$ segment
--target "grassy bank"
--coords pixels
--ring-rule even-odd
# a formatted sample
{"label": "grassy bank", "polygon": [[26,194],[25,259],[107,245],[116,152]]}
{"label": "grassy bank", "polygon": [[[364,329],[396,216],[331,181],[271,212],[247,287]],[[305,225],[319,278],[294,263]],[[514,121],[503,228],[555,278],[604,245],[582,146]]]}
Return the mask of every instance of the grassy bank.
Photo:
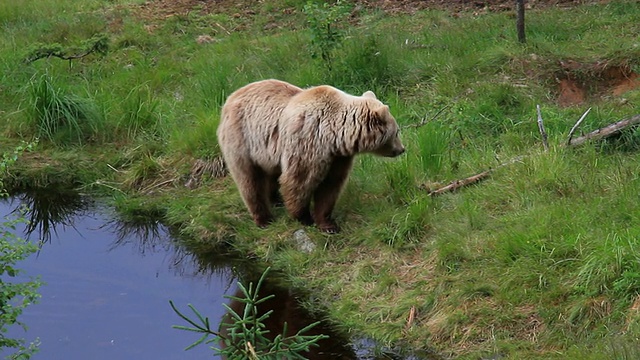
{"label": "grassy bank", "polygon": [[[640,355],[636,339],[640,334],[640,233],[638,204],[640,139],[635,131],[575,148],[564,146],[569,131],[588,106],[593,109],[579,128],[584,133],[639,113],[640,93],[630,80],[640,72],[640,4],[629,1],[527,10],[527,44],[518,44],[510,12],[449,12],[437,10],[393,14],[356,5],[335,28],[345,36],[335,41],[329,62],[318,56],[301,1],[271,0],[256,5],[223,3],[215,10],[209,2],[170,14],[141,1],[90,1],[48,0],[24,3],[0,1],[0,152],[39,137],[38,147],[4,176],[6,185],[37,186],[60,182],[112,200],[123,214],[158,213],[195,241],[190,246],[205,253],[225,243],[284,272],[293,284],[315,292],[313,305],[328,309],[329,319],[351,334],[366,334],[381,342],[433,349],[446,356],[472,359],[492,355],[515,359],[633,359]],[[193,164],[209,164],[219,155],[215,136],[221,104],[232,91],[250,81],[274,77],[302,86],[330,84],[356,94],[372,89],[390,108],[402,127],[407,153],[395,161],[360,156],[335,212],[343,233],[328,237],[311,228],[305,229],[318,248],[310,255],[296,249],[290,236],[301,227],[277,209],[277,221],[266,230],[255,228],[230,178],[214,178],[206,165],[193,172]],[[427,190],[496,167],[489,180],[454,193],[431,198]],[[540,104],[551,147],[543,152],[536,120],[536,105]],[[191,177],[196,186],[184,187]]]}

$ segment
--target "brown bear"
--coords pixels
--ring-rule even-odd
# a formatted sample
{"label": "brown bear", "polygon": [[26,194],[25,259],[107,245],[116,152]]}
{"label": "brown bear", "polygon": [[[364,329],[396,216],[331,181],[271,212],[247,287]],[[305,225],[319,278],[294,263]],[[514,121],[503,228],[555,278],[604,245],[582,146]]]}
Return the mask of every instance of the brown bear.
{"label": "brown bear", "polygon": [[[335,234],[340,230],[331,215],[336,202],[351,169],[354,156],[359,153],[371,153],[388,157],[395,157],[406,151],[398,136],[399,128],[388,107],[378,100],[372,91],[367,91],[361,96],[353,96],[327,85],[303,89],[279,80],[263,80],[246,85],[230,95],[223,107],[219,126],[217,130],[218,141],[225,163],[257,225],[263,227],[272,221],[270,205],[279,188],[286,208],[292,217],[306,225],[316,224],[321,231]],[[312,199],[314,203],[313,213],[309,210]]]}

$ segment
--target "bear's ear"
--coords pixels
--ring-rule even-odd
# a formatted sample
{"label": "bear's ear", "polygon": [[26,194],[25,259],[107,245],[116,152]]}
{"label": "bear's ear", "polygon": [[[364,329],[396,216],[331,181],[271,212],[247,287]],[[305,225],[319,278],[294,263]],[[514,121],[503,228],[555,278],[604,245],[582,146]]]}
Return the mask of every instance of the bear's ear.
{"label": "bear's ear", "polygon": [[389,113],[389,107],[386,105],[382,105],[372,111],[374,123],[379,124],[383,124],[385,123]]}
{"label": "bear's ear", "polygon": [[382,105],[374,110],[374,111],[379,117],[383,118],[387,117],[386,116],[389,112],[389,106],[387,105]]}
{"label": "bear's ear", "polygon": [[362,97],[376,99],[377,101],[377,98],[375,94],[371,91],[365,91],[367,92],[363,93]]}

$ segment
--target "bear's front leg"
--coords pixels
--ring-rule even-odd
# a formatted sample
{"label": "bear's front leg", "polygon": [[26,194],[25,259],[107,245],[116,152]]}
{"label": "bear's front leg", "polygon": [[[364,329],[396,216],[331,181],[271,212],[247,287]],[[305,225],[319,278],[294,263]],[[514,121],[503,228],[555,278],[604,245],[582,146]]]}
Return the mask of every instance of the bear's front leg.
{"label": "bear's front leg", "polygon": [[313,225],[314,221],[310,211],[310,197],[304,198],[300,198],[296,194],[283,190],[282,193],[283,198],[285,207],[292,217],[298,221],[302,224],[306,226]]}
{"label": "bear's front leg", "polygon": [[255,224],[259,227],[262,228],[266,228],[272,221],[273,223],[273,217],[270,213],[261,211],[257,211],[252,214],[253,219]]}
{"label": "bear's front leg", "polygon": [[314,210],[313,215],[316,225],[321,231],[332,234],[338,233],[340,228],[332,217],[332,213],[339,196],[351,170],[353,161],[353,157],[335,157],[332,162],[329,170],[323,181],[319,184],[314,193]]}

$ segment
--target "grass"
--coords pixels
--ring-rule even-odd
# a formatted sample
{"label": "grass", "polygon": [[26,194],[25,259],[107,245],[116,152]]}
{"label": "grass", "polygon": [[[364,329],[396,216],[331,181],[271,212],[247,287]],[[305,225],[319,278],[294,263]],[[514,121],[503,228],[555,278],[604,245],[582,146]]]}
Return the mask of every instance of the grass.
{"label": "grass", "polygon": [[102,124],[102,114],[95,104],[91,99],[65,93],[62,89],[56,87],[52,78],[44,73],[40,78],[32,81],[29,86],[30,103],[29,108],[31,115],[28,119],[33,122],[30,126],[36,129],[35,136],[59,145],[80,144],[85,143],[101,132],[98,126]]}
{"label": "grass", "polygon": [[[331,71],[312,55],[301,1],[268,0],[253,8],[254,15],[235,17],[238,8],[212,15],[195,10],[160,21],[140,16],[139,1],[47,1],[23,3],[0,1],[0,124],[1,152],[24,140],[40,137],[38,149],[3,176],[6,185],[27,186],[66,183],[110,199],[122,214],[157,213],[189,239],[192,250],[207,254],[223,243],[284,273],[293,285],[315,293],[309,305],[327,310],[327,318],[351,334],[371,336],[382,344],[399,344],[463,359],[499,356],[506,359],[633,359],[638,355],[640,280],[638,189],[638,134],[633,130],[619,138],[575,148],[562,147],[569,130],[588,106],[593,109],[580,128],[584,133],[637,113],[640,91],[636,89],[617,96],[607,92],[590,92],[583,106],[559,107],[556,77],[564,71],[559,62],[571,60],[586,64],[571,75],[603,87],[588,65],[603,62],[640,71],[638,38],[640,5],[629,0],[578,6],[569,10],[554,8],[527,10],[527,44],[518,44],[509,12],[453,15],[436,10],[390,15],[368,9],[359,10],[333,60]],[[190,190],[183,186],[196,159],[212,160],[219,154],[215,136],[221,105],[231,92],[250,81],[274,77],[303,86],[329,83],[357,95],[371,89],[389,106],[401,125],[407,153],[394,161],[362,155],[334,212],[344,231],[330,238],[309,227],[307,232],[318,248],[312,255],[297,251],[289,240],[299,226],[276,208],[276,222],[266,230],[255,228],[230,178],[204,177],[200,186]],[[23,64],[24,56],[40,43],[74,47],[98,34],[107,34],[110,48],[106,56],[92,56],[70,61],[51,58]],[[446,196],[430,197],[424,190],[495,167],[489,179]],[[540,105],[552,148],[543,152],[536,122],[535,104]],[[199,35],[208,35],[215,41],[200,44],[196,40]],[[411,325],[406,322],[412,307],[417,313]],[[521,156],[520,160],[502,168],[495,166]]]}

